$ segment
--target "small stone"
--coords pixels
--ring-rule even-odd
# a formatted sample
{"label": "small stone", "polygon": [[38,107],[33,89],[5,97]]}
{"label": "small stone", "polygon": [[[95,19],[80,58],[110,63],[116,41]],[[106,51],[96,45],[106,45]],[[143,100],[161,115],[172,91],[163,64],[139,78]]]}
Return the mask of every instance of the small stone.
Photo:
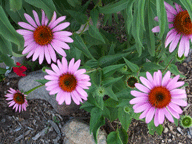
{"label": "small stone", "polygon": [[173,126],[169,126],[170,131],[173,131]]}
{"label": "small stone", "polygon": [[169,136],[171,136],[171,133],[169,133]]}
{"label": "small stone", "polygon": [[168,128],[166,126],[163,132],[166,133],[168,132]]}
{"label": "small stone", "polygon": [[181,129],[180,127],[177,127],[178,132],[183,135],[184,135],[184,134]]}
{"label": "small stone", "polygon": [[10,82],[7,82],[6,86],[7,84],[7,86],[10,85]]}
{"label": "small stone", "polygon": [[181,135],[182,134],[178,134],[177,132],[177,136],[180,137]]}
{"label": "small stone", "polygon": [[173,141],[170,139],[168,139],[169,144],[171,142]]}
{"label": "small stone", "polygon": [[164,140],[162,140],[162,143],[164,143]]}
{"label": "small stone", "polygon": [[1,121],[1,123],[4,123],[6,120],[3,118]]}

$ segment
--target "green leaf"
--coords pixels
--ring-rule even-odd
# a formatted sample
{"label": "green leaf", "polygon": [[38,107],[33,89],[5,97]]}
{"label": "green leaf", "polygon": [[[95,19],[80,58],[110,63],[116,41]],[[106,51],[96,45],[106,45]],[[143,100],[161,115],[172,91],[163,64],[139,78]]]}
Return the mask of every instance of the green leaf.
{"label": "green leaf", "polygon": [[130,34],[130,30],[132,25],[133,19],[133,10],[132,9],[133,3],[135,0],[131,1],[128,2],[130,2],[127,7],[125,11],[125,13],[126,13],[124,17],[126,17],[126,22],[125,20],[126,27],[125,27],[127,31],[128,34]]}
{"label": "green leaf", "polygon": [[97,26],[97,22],[99,17],[99,11],[97,9],[93,9],[90,11],[90,15],[92,19],[94,27],[95,26]]}
{"label": "green leaf", "polygon": [[113,55],[109,55],[101,57],[98,61],[98,62],[101,67],[105,67],[110,65],[116,62],[121,59],[123,58],[121,57],[126,57],[129,53],[130,55],[129,51],[128,53],[121,53]]}
{"label": "green leaf", "polygon": [[123,143],[123,144],[127,144],[128,142],[128,135],[126,131],[126,130],[121,127],[122,128],[118,129],[117,128],[118,134],[120,138]]}
{"label": "green leaf", "polygon": [[74,7],[79,6],[81,5],[81,1],[79,0],[67,0],[67,1],[70,5]]}
{"label": "green leaf", "polygon": [[118,117],[118,109],[116,108],[108,107],[108,111],[109,110],[111,115],[110,116],[110,120],[111,122],[117,119]]}
{"label": "green leaf", "polygon": [[44,79],[40,79],[38,80],[34,80],[42,84],[44,84],[50,81],[45,79]]}
{"label": "green leaf", "polygon": [[99,132],[100,127],[104,125],[105,124],[105,120],[104,117],[101,117],[98,121],[93,130],[93,134],[95,142],[97,143],[98,132]]}
{"label": "green leaf", "polygon": [[163,126],[162,125],[158,125],[158,126],[157,128],[154,124],[154,120],[151,120],[151,122],[147,124],[149,130],[149,134],[154,135],[155,130],[159,136],[160,135],[161,135],[163,130]]}
{"label": "green leaf", "polygon": [[111,98],[117,101],[118,101],[117,97],[114,93],[111,86],[110,86],[106,88],[105,89],[106,95],[107,95]]}
{"label": "green leaf", "polygon": [[52,0],[25,0],[26,2],[36,7],[44,10],[46,14],[46,15],[48,18],[50,20],[52,16],[54,11],[56,11],[56,8]]}
{"label": "green leaf", "polygon": [[107,87],[120,80],[123,76],[121,76],[116,78],[110,77],[102,81],[103,86]]}
{"label": "green leaf", "polygon": [[114,65],[108,66],[103,68],[103,77],[106,78],[110,76],[115,72],[122,68],[124,65],[125,64],[116,64],[118,65]]}
{"label": "green leaf", "polygon": [[18,45],[18,49],[21,50],[23,50],[24,42],[24,40],[22,36],[16,32],[12,25],[10,24],[9,20],[6,15],[1,5],[0,7],[0,33],[3,37],[11,42],[16,43],[14,44]]}
{"label": "green leaf", "polygon": [[102,74],[101,70],[97,70],[91,73],[91,79],[93,83],[97,86],[99,86],[101,84]]}
{"label": "green leaf", "polygon": [[132,72],[136,72],[139,71],[139,67],[135,64],[129,61],[125,58],[123,56],[123,58],[127,65],[131,70]]}
{"label": "green leaf", "polygon": [[139,0],[138,3],[138,8],[139,6],[138,12],[141,16],[140,17],[141,21],[141,25],[145,31],[145,27],[144,23],[145,13],[144,14],[145,10],[145,2],[147,1],[143,0],[145,1],[141,0],[142,1]]}
{"label": "green leaf", "polygon": [[15,12],[16,11],[20,10],[22,7],[22,0],[9,0],[10,4],[10,9]]}
{"label": "green leaf", "polygon": [[110,98],[108,98],[108,99],[104,101],[104,105],[105,107],[109,107],[116,108],[116,107],[118,104],[118,102]]}
{"label": "green leaf", "polygon": [[100,119],[102,115],[102,110],[96,107],[92,109],[91,112],[90,125],[90,131],[93,131],[94,128]]}
{"label": "green leaf", "polygon": [[86,23],[88,18],[87,17],[86,15],[80,12],[75,11],[71,10],[66,10],[75,20],[81,24],[85,24]]}
{"label": "green leaf", "polygon": [[115,131],[112,132],[111,131],[107,137],[107,143],[110,144],[123,144],[119,136],[118,137],[118,133]]}
{"label": "green leaf", "polygon": [[91,111],[95,106],[87,101],[83,103],[82,104],[80,108],[80,109],[84,109],[84,110],[89,112],[90,114],[91,112]]}
{"label": "green leaf", "polygon": [[10,57],[5,54],[0,53],[0,60],[2,60],[7,66],[12,67],[17,66],[14,64],[14,60],[10,58]]}
{"label": "green leaf", "polygon": [[96,94],[95,98],[97,103],[97,107],[99,107],[102,111],[104,107],[104,104],[103,97],[97,96]]}
{"label": "green leaf", "polygon": [[105,14],[110,14],[118,12],[126,8],[129,2],[130,1],[132,0],[126,1],[128,0],[122,0],[120,1],[115,3],[111,3],[103,7],[101,7],[99,8],[99,12]]}
{"label": "green leaf", "polygon": [[80,50],[89,58],[95,59],[94,58],[89,51],[82,38],[77,34],[73,34],[73,40],[74,40],[73,44]]}
{"label": "green leaf", "polygon": [[173,117],[175,125],[178,126],[178,122],[179,120]]}
{"label": "green leaf", "polygon": [[91,36],[98,40],[103,41],[101,42],[105,43],[105,41],[102,35],[100,34],[99,29],[95,26],[90,26],[89,29],[89,31],[88,31]]}
{"label": "green leaf", "polygon": [[12,51],[11,53],[12,50],[12,47],[10,42],[0,35],[0,52],[4,54],[7,54],[12,55]]}
{"label": "green leaf", "polygon": [[0,74],[6,74],[4,73],[8,70],[0,67]]}
{"label": "green leaf", "polygon": [[162,66],[155,63],[149,62],[147,62],[142,65],[144,66],[142,66],[145,71],[156,70],[163,69],[163,67]]}
{"label": "green leaf", "polygon": [[190,17],[192,21],[192,1],[190,0],[180,0],[180,1],[187,10],[190,16]]}
{"label": "green leaf", "polygon": [[132,118],[133,117],[129,116],[131,115],[125,112],[123,107],[119,107],[118,110],[118,117],[120,121],[123,128],[124,128],[127,132],[130,124],[131,124]]}
{"label": "green leaf", "polygon": [[151,30],[152,30],[153,26],[153,22],[152,24],[153,20],[154,22],[152,13],[151,4],[150,6],[151,2],[149,1],[147,1],[146,5],[148,6],[146,10],[147,10],[145,25],[146,31],[145,35],[146,37],[147,47],[148,51],[151,56],[155,56],[155,39],[154,35]]}
{"label": "green leaf", "polygon": [[167,21],[165,20],[167,20],[165,7],[164,4],[164,0],[156,0],[157,14],[159,22],[160,30],[159,36],[161,39],[163,35],[165,30],[166,23]]}
{"label": "green leaf", "polygon": [[176,65],[172,64],[170,64],[168,68],[170,71],[172,73],[176,75],[180,75],[181,78],[187,78],[185,76],[180,73]]}
{"label": "green leaf", "polygon": [[85,64],[85,65],[90,67],[93,68],[97,68],[98,66],[98,62],[96,60],[90,59],[92,60],[88,60]]}
{"label": "green leaf", "polygon": [[131,89],[125,88],[127,89],[123,89],[119,92],[115,93],[118,98],[125,99],[130,99],[134,98],[130,93],[130,91],[133,89]]}

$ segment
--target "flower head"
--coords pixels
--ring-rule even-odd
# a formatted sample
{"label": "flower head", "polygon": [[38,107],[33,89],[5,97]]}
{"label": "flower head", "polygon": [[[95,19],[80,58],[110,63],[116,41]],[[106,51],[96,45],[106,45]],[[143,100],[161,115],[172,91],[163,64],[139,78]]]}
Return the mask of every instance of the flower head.
{"label": "flower head", "polygon": [[60,60],[57,60],[57,66],[54,64],[51,65],[51,66],[53,70],[48,70],[47,68],[46,72],[49,74],[44,77],[44,78],[50,81],[45,84],[46,88],[46,90],[50,91],[49,93],[50,95],[57,94],[56,97],[56,101],[61,105],[65,100],[65,102],[68,106],[71,102],[71,96],[73,100],[78,106],[82,100],[82,99],[87,100],[88,95],[87,94],[84,90],[85,89],[90,89],[87,87],[92,85],[91,84],[89,81],[90,79],[88,75],[84,74],[86,71],[87,70],[83,69],[78,70],[81,61],[79,59],[78,61],[74,63],[74,58],[69,62],[69,66],[65,57],[64,58],[63,56],[62,61],[61,63]]}
{"label": "flower head", "polygon": [[[173,52],[179,43],[178,56],[181,57],[182,57],[183,53],[186,56],[188,56],[189,51],[190,47],[190,38],[192,42],[192,23],[190,19],[190,17],[187,10],[183,10],[180,5],[179,6],[176,2],[175,5],[176,9],[172,7],[172,6],[165,2],[164,3],[166,9],[168,21],[170,23],[169,26],[170,30],[167,35],[166,38],[165,43],[165,47],[166,47],[170,44],[169,48],[169,52]],[[158,26],[157,26],[152,29],[153,32],[158,32],[160,31],[160,27]],[[155,17],[155,20],[158,21],[158,17]]]}
{"label": "flower head", "polygon": [[22,65],[22,67],[21,64],[18,62],[16,62],[16,65],[21,67],[19,67],[13,67],[13,71],[19,76],[25,76],[27,75],[22,73],[24,72],[28,69],[26,67]]}
{"label": "flower head", "polygon": [[66,52],[62,49],[70,49],[70,47],[65,43],[70,43],[74,41],[69,37],[70,35],[71,37],[72,33],[67,31],[61,31],[66,28],[71,24],[68,22],[60,23],[65,20],[66,16],[62,16],[57,19],[56,18],[56,12],[54,12],[53,16],[50,22],[49,21],[45,14],[43,10],[42,11],[42,17],[41,24],[39,18],[39,17],[36,11],[33,10],[33,14],[35,19],[35,22],[32,18],[32,17],[25,13],[24,15],[28,23],[22,22],[18,22],[18,24],[25,29],[20,29],[16,31],[20,34],[23,35],[25,41],[24,45],[25,49],[23,50],[22,54],[27,54],[28,52],[27,58],[31,57],[33,54],[32,60],[35,61],[38,57],[39,59],[39,64],[43,64],[44,56],[47,61],[47,63],[51,64],[51,58],[55,63],[56,61],[56,55],[55,51],[61,55],[66,57]]}
{"label": "flower head", "polygon": [[12,105],[14,110],[15,108],[15,113],[18,109],[20,113],[22,111],[24,111],[22,110],[26,111],[26,108],[28,105],[26,98],[27,95],[25,95],[18,90],[15,90],[11,88],[7,91],[10,92],[4,96],[8,98],[5,100],[12,100],[8,103],[10,108]]}
{"label": "flower head", "polygon": [[160,70],[159,71],[154,73],[153,76],[148,72],[146,73],[147,79],[143,77],[140,77],[142,84],[138,83],[135,84],[135,87],[140,91],[132,90],[131,93],[132,95],[136,97],[136,98],[131,99],[130,104],[135,104],[133,107],[135,113],[138,113],[143,112],[140,116],[139,118],[141,119],[145,118],[147,124],[148,123],[153,119],[154,116],[154,122],[155,126],[159,126],[158,125],[163,123],[165,118],[166,117],[169,121],[174,122],[173,117],[179,119],[179,114],[183,113],[182,112],[181,108],[178,106],[187,106],[187,102],[183,99],[187,97],[186,93],[184,89],[179,89],[179,87],[183,86],[185,82],[178,82],[179,76],[178,74],[175,78],[170,78],[171,74],[169,70],[162,78],[162,74]]}
{"label": "flower head", "polygon": [[182,127],[187,128],[191,127],[192,125],[192,120],[191,116],[187,115],[183,115],[182,117],[181,115],[180,123]]}
{"label": "flower head", "polygon": [[138,79],[134,76],[128,76],[126,80],[126,83],[128,87],[133,88],[135,87],[135,83],[139,82],[138,81]]}

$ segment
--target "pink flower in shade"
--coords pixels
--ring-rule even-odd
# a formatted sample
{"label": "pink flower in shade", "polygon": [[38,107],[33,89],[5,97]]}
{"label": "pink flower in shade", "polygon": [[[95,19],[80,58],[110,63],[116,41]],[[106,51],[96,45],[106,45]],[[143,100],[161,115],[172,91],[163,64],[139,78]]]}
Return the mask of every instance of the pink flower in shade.
{"label": "pink flower in shade", "polygon": [[[164,3],[166,9],[168,21],[170,23],[169,26],[170,30],[167,34],[165,42],[165,47],[167,47],[170,43],[169,50],[170,53],[174,51],[178,44],[179,42],[178,56],[181,57],[184,53],[184,56],[188,56],[189,51],[190,47],[190,38],[192,42],[192,23],[190,19],[190,17],[187,11],[182,9],[181,6],[176,3],[175,4],[176,9],[172,7],[172,6],[165,2]],[[160,31],[160,27],[158,25],[151,30],[155,33]],[[158,21],[158,17],[155,17],[155,20]]]}
{"label": "pink flower in shade", "polygon": [[61,105],[65,100],[66,105],[70,105],[71,101],[71,97],[76,104],[79,105],[82,100],[87,100],[88,94],[83,90],[85,89],[89,89],[88,86],[91,86],[91,83],[89,82],[90,78],[88,75],[84,74],[86,71],[87,70],[83,69],[78,70],[81,61],[79,59],[75,64],[74,62],[74,58],[69,62],[69,66],[65,57],[64,58],[63,56],[62,61],[61,63],[60,60],[57,60],[57,66],[54,64],[51,65],[51,66],[53,70],[49,70],[47,69],[45,70],[49,75],[44,76],[45,79],[50,80],[50,81],[45,84],[46,88],[46,90],[50,91],[49,94],[52,95],[57,94],[56,97],[56,101]]}
{"label": "pink flower in shade", "polygon": [[130,99],[130,104],[135,104],[133,107],[135,113],[138,113],[143,112],[140,116],[139,118],[141,119],[145,118],[146,123],[149,123],[153,118],[154,116],[154,123],[156,127],[164,122],[165,116],[169,121],[174,122],[173,116],[174,117],[179,120],[179,114],[182,114],[182,109],[178,106],[187,106],[187,102],[182,99],[187,98],[187,97],[186,93],[184,89],[179,89],[179,87],[183,86],[185,82],[178,82],[179,76],[178,74],[175,78],[170,78],[171,74],[169,70],[162,78],[162,74],[160,70],[159,71],[154,73],[153,76],[148,72],[146,73],[147,79],[143,77],[140,77],[142,84],[138,83],[135,84],[135,87],[140,91],[134,90],[132,90],[131,93],[135,98],[134,97],[131,101]]}
{"label": "pink flower in shade", "polygon": [[70,49],[70,48],[67,43],[72,43],[73,41],[69,36],[73,35],[72,34],[71,32],[65,31],[60,31],[66,28],[71,24],[68,22],[60,23],[65,20],[66,16],[62,16],[57,19],[56,18],[56,12],[54,12],[53,16],[50,22],[49,21],[45,14],[43,10],[42,11],[42,19],[40,24],[39,18],[37,12],[33,10],[33,14],[35,19],[35,22],[32,18],[32,17],[25,13],[24,15],[28,23],[22,22],[18,22],[19,25],[25,29],[20,29],[16,31],[20,34],[23,35],[25,41],[24,45],[25,49],[23,50],[22,54],[27,54],[28,52],[27,58],[31,57],[33,54],[32,60],[35,61],[38,57],[39,59],[39,64],[43,64],[44,56],[47,61],[48,64],[50,64],[52,58],[52,61],[56,62],[56,55],[55,51],[61,55],[66,57],[66,52],[62,49]]}
{"label": "pink flower in shade", "polygon": [[12,105],[14,110],[15,108],[15,113],[18,109],[20,113],[22,111],[24,111],[22,110],[26,111],[26,108],[28,105],[26,98],[27,95],[25,95],[18,90],[13,90],[15,89],[9,88],[11,89],[7,91],[10,92],[4,96],[8,98],[5,100],[12,100],[8,103],[10,108]]}

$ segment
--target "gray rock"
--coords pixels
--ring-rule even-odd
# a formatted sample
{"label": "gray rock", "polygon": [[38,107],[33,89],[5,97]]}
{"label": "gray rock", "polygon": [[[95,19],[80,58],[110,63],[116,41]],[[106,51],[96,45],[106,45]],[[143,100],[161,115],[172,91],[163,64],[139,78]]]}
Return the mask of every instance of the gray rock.
{"label": "gray rock", "polygon": [[26,60],[25,56],[20,57],[16,57],[12,56],[12,60],[13,58],[15,65],[17,61],[18,62],[21,64],[24,64],[22,63]]}
{"label": "gray rock", "polygon": [[6,69],[6,67],[5,63],[0,63],[0,68],[2,68]]}
{"label": "gray rock", "polygon": [[[74,119],[72,119],[65,124],[61,130],[64,136],[65,136],[64,139],[63,144],[95,144],[95,142],[92,133],[91,135],[89,129],[90,129],[88,125],[82,122],[78,121]],[[105,131],[103,131],[99,130],[99,133],[97,138],[98,144],[107,144],[106,139],[106,135],[107,135]]]}
{"label": "gray rock", "polygon": [[[72,103],[69,105],[64,105],[66,104],[60,105],[59,105],[55,99],[55,96],[53,95],[49,95],[49,93],[45,88],[45,86],[43,86],[33,91],[28,95],[28,99],[41,99],[45,100],[50,103],[55,110],[57,112],[61,115],[68,115],[76,111],[81,106],[76,105],[72,100]],[[21,90],[25,92],[39,85],[41,85],[40,83],[35,81],[35,80],[44,79],[44,76],[47,74],[40,70],[39,71],[35,71],[30,73],[26,76],[20,79],[18,85],[19,90],[21,91]]]}

